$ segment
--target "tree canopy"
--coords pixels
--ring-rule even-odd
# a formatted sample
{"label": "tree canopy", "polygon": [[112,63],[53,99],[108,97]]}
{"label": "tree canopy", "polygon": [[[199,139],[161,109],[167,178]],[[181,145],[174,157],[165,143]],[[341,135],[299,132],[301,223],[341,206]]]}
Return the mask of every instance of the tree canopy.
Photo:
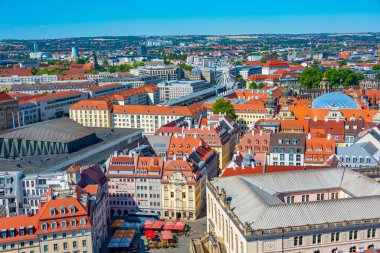
{"label": "tree canopy", "polygon": [[299,81],[301,84],[307,88],[314,88],[318,87],[321,80],[322,80],[323,74],[319,69],[315,68],[306,68],[302,73],[300,76]]}
{"label": "tree canopy", "polygon": [[347,86],[358,85],[360,80],[364,79],[364,75],[361,73],[357,73],[349,69],[344,69],[341,68],[337,69],[330,69],[326,71],[326,75],[327,79],[332,87],[336,87],[340,86],[340,81],[342,77],[342,84],[343,86]]}
{"label": "tree canopy", "polygon": [[133,64],[122,64],[118,66],[110,66],[109,65],[108,70],[110,73],[119,72],[127,72],[134,68],[137,68],[138,66],[142,66],[145,64],[143,63],[134,62]]}
{"label": "tree canopy", "polygon": [[[343,86],[353,86],[359,84],[360,80],[364,79],[364,75],[361,73],[357,73],[349,69],[345,69],[341,68],[335,69],[328,69],[325,73],[327,79],[331,86],[332,87],[339,87],[341,83]],[[302,73],[299,80],[302,85],[308,88],[315,88],[319,87],[319,84],[323,77],[322,71],[317,68],[307,68]],[[341,82],[342,79],[342,83]]]}
{"label": "tree canopy", "polygon": [[254,82],[250,82],[248,88],[251,89],[261,89],[266,86],[265,85],[264,83],[260,83],[258,84]]}
{"label": "tree canopy", "polygon": [[233,119],[236,119],[237,115],[235,113],[233,106],[229,100],[226,100],[222,98],[218,98],[213,105],[212,110],[214,114],[225,113],[226,113],[227,116]]}
{"label": "tree canopy", "polygon": [[376,64],[378,65],[374,65],[372,68],[372,70],[379,71],[380,71],[380,65]]}

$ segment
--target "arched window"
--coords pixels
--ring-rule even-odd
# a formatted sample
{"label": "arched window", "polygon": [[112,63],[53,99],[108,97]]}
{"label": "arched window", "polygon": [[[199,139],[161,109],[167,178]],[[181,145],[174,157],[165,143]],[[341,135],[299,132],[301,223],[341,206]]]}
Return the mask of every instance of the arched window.
{"label": "arched window", "polygon": [[57,222],[52,222],[52,226],[51,224],[52,229],[56,229],[57,227]]}
{"label": "arched window", "polygon": [[74,205],[70,205],[70,213],[75,213],[75,206]]}
{"label": "arched window", "polygon": [[50,215],[53,216],[55,215],[55,209],[56,208],[52,207],[50,209]]}
{"label": "arched window", "polygon": [[76,220],[74,219],[72,220],[71,221],[71,226],[75,227],[76,225]]}
{"label": "arched window", "polygon": [[351,253],[357,252],[356,251],[356,246],[352,246],[349,251]]}
{"label": "arched window", "polygon": [[47,224],[45,223],[44,222],[41,226],[42,231],[43,230],[47,230]]}
{"label": "arched window", "polygon": [[80,226],[81,224],[82,226],[86,224],[86,219],[85,218],[81,218],[80,222]]}
{"label": "arched window", "polygon": [[61,227],[64,228],[68,227],[67,226],[67,222],[66,221],[62,221],[61,223]]}

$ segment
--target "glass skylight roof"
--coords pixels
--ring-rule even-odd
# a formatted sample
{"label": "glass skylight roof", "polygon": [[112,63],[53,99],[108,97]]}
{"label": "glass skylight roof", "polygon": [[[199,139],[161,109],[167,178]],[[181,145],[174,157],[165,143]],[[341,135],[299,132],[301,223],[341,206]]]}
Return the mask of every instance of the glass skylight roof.
{"label": "glass skylight roof", "polygon": [[330,92],[332,93],[325,94],[316,98],[312,103],[312,108],[325,108],[329,109],[330,108],[334,105],[340,108],[349,109],[357,109],[359,108],[355,101],[350,97],[342,93],[338,92]]}

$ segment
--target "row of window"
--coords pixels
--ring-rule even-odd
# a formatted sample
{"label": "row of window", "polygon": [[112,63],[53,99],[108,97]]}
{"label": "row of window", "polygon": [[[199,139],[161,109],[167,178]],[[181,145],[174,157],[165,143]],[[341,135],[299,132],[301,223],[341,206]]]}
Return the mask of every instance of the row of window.
{"label": "row of window", "polygon": [[[51,224],[51,228],[53,229],[57,229],[58,227],[58,223],[56,222],[52,222]],[[74,219],[73,218],[70,222],[71,226],[73,227],[77,226],[77,221]],[[68,224],[67,225],[67,220],[66,222],[65,220],[60,223],[61,228],[66,228]],[[48,229],[48,225],[47,223],[43,223],[41,226],[42,231],[43,230],[47,230]],[[80,221],[80,225],[82,226],[86,225],[86,220],[85,218],[81,218]]]}
{"label": "row of window", "polygon": [[[293,244],[295,247],[298,246],[303,246],[304,244],[304,237],[302,236],[297,236],[293,238]],[[340,232],[335,232],[330,234],[330,241],[328,242],[340,242]],[[348,232],[348,240],[357,240],[358,238],[358,230],[352,230]],[[312,236],[312,243],[315,244],[321,244],[322,242],[322,234],[316,234]],[[376,229],[374,228],[369,228],[371,229],[367,229],[367,236],[366,234],[367,239],[375,238],[376,236]]]}

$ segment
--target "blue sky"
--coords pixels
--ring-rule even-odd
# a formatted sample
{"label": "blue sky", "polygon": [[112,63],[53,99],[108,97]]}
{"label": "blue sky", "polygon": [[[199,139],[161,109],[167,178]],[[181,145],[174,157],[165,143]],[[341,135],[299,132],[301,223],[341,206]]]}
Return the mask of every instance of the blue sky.
{"label": "blue sky", "polygon": [[56,38],[87,36],[154,35],[189,34],[235,34],[280,33],[357,32],[380,32],[380,0],[274,0],[270,1],[256,0],[240,0],[236,1],[210,0],[175,1],[171,0],[90,0],[0,0],[0,39],[12,38],[17,39]]}

